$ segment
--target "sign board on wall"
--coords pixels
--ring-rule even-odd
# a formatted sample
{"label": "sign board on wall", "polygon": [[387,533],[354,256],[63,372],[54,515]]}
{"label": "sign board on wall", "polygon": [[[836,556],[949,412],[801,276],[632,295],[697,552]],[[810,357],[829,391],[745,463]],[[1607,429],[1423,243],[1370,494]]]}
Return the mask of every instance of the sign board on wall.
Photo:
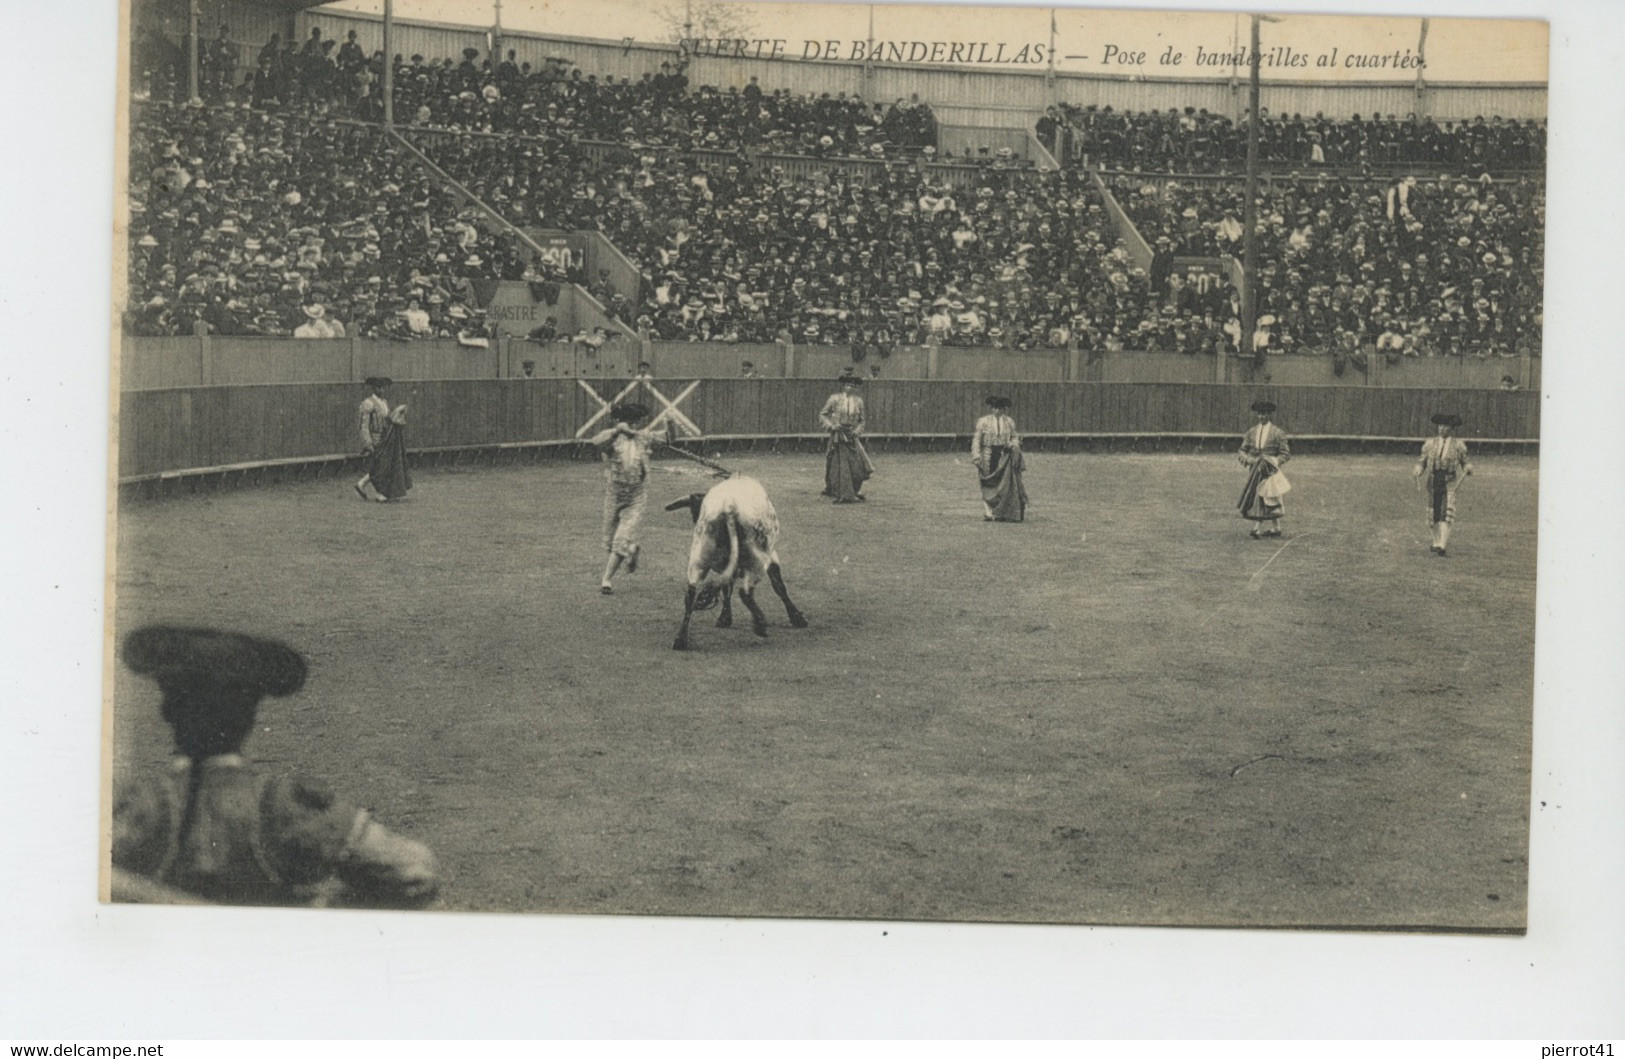
{"label": "sign board on wall", "polygon": [[547,264],[570,270],[584,267],[586,258],[585,240],[578,235],[560,230],[541,230],[530,233],[541,248],[540,258]]}
{"label": "sign board on wall", "polygon": [[519,281],[503,281],[486,307],[487,318],[496,325],[501,333],[519,336],[527,335],[551,318],[559,332],[566,335],[573,333],[576,327],[572,290],[552,289],[554,303],[549,304],[545,296],[549,291],[533,291],[532,285]]}

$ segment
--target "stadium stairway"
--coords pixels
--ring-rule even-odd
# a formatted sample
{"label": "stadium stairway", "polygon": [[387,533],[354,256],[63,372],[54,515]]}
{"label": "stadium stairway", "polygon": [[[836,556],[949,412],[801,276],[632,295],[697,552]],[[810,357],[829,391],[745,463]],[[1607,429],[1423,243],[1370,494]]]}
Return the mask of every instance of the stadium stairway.
{"label": "stadium stairway", "polygon": [[[1150,271],[1153,252],[1150,244],[1117,200],[1098,167],[1090,166],[1088,172],[1122,241],[1135,265]],[[1246,280],[1240,262],[1233,258],[1178,256],[1173,261],[1175,271],[1183,274],[1200,273],[1222,278],[1239,291]]]}
{"label": "stadium stairway", "polygon": [[[550,252],[534,235],[517,226],[438,165],[394,128],[385,128],[386,134],[426,172],[445,188],[479,212],[495,230],[522,245],[528,253],[546,257]],[[630,327],[611,316],[607,308],[580,285],[565,284],[573,302],[575,325],[581,329],[604,328],[607,332],[635,340],[639,337]],[[633,268],[630,261],[610,243],[603,256],[617,255],[627,268]],[[608,240],[598,236],[600,241],[607,244]],[[598,233],[580,233],[584,236]]]}
{"label": "stadium stairway", "polygon": [[[588,277],[601,277],[612,292],[619,295],[633,305],[639,304],[642,293],[642,271],[637,264],[603,233],[593,230],[575,230],[545,229],[530,227],[524,231],[536,242],[552,250],[557,243],[564,242],[583,253],[585,272]],[[602,312],[604,307],[594,298],[588,298]]]}

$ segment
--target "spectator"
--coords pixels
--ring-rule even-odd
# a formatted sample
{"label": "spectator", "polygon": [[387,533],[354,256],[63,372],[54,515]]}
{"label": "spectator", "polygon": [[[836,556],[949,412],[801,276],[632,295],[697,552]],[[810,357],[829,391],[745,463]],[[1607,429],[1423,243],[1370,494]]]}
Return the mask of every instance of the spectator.
{"label": "spectator", "polygon": [[401,315],[410,334],[414,336],[420,336],[427,335],[430,330],[430,316],[422,307],[419,301],[414,298],[409,301],[406,309],[402,311]]}
{"label": "spectator", "polygon": [[320,302],[302,307],[306,319],[293,331],[293,337],[303,339],[325,339],[345,337],[343,325],[335,320],[328,320],[325,308]]}
{"label": "spectator", "polygon": [[532,329],[526,336],[527,341],[545,344],[557,341],[560,336],[558,330],[556,317],[548,316],[543,323]]}
{"label": "spectator", "polygon": [[[1414,115],[1373,115],[1336,119],[1320,114],[1272,115],[1266,108],[1260,115],[1259,158],[1267,163],[1359,169],[1393,165],[1478,174],[1488,170],[1539,170],[1545,166],[1545,121],[1477,117],[1470,121],[1429,121]],[[1080,151],[1104,168],[1163,173],[1237,172],[1245,165],[1247,124],[1191,106],[1160,111],[1122,111],[1111,108],[1058,103],[1059,123],[1078,139]]]}

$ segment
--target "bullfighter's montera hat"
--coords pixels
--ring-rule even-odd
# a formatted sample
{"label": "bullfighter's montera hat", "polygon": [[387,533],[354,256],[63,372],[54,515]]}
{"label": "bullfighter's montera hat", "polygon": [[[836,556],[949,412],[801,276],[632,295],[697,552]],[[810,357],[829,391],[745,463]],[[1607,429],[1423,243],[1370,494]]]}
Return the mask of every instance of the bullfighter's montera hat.
{"label": "bullfighter's montera hat", "polygon": [[288,696],[304,685],[307,671],[304,658],[294,649],[277,641],[207,628],[153,625],[134,630],[124,640],[122,658],[132,671],[151,678],[166,689],[202,686],[238,689],[271,696]]}

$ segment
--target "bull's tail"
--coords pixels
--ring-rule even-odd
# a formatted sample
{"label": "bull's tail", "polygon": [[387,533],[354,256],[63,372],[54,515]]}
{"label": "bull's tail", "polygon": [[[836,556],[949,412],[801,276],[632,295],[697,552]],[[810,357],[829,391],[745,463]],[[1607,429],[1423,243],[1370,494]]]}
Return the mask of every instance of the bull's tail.
{"label": "bull's tail", "polygon": [[727,518],[727,524],[729,543],[729,554],[728,563],[721,576],[722,584],[731,585],[738,572],[741,547],[741,536],[742,532],[737,513],[729,511]]}
{"label": "bull's tail", "polygon": [[741,548],[741,527],[736,513],[729,512],[722,523],[728,540],[728,559],[725,567],[717,571],[708,570],[704,572],[694,606],[695,610],[704,610],[715,605],[722,593],[731,587],[738,570]]}

